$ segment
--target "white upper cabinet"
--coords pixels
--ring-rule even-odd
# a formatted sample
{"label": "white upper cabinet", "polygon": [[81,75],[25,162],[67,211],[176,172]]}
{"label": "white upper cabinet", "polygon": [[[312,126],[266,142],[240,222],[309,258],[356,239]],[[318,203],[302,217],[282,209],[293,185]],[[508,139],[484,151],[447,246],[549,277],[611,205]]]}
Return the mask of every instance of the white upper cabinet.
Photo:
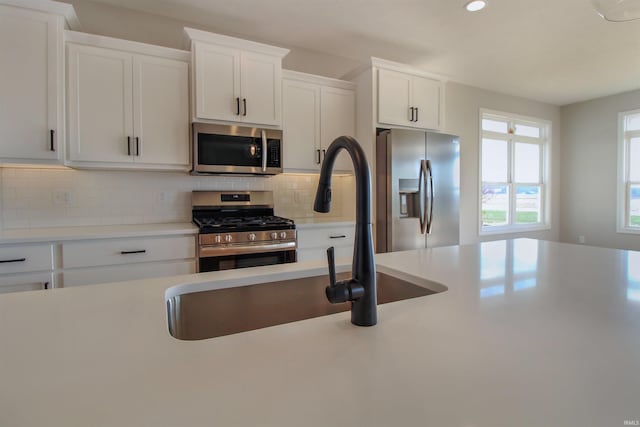
{"label": "white upper cabinet", "polygon": [[188,81],[188,53],[153,47],[150,55],[124,50],[131,47],[145,51],[145,46],[101,37],[102,44],[110,47],[77,44],[85,36],[78,33],[67,34],[75,43],[67,43],[68,63],[68,112],[69,118],[67,164],[75,167],[134,168],[161,170],[187,170],[189,166],[189,122]]}
{"label": "white upper cabinet", "polygon": [[[0,94],[0,161],[8,163],[58,163],[61,158],[64,136],[63,85],[63,30],[65,26],[65,17],[71,21],[77,19],[70,5],[52,2],[40,2],[43,11],[19,8],[0,4]],[[0,1],[0,3],[22,4],[14,1]]]}
{"label": "white upper cabinet", "polygon": [[[334,139],[344,135],[355,137],[355,93],[352,83],[300,73],[286,71],[283,81],[283,129],[284,169],[291,171],[318,171],[323,160],[327,148]],[[339,155],[333,170],[342,171],[353,171],[352,163],[347,152],[342,151]]]}
{"label": "white upper cabinet", "polygon": [[443,112],[444,86],[443,82],[437,79],[415,73],[401,71],[394,69],[378,68],[377,76],[378,90],[378,123],[385,125],[394,125],[425,129],[434,129],[438,130],[443,128]]}
{"label": "white upper cabinet", "polygon": [[266,125],[276,127],[281,127],[281,95],[282,59],[289,50],[240,39],[209,33],[203,31],[185,28],[185,32],[190,40],[193,55],[194,82],[193,87],[194,109],[194,120],[206,121],[242,122],[251,125]]}

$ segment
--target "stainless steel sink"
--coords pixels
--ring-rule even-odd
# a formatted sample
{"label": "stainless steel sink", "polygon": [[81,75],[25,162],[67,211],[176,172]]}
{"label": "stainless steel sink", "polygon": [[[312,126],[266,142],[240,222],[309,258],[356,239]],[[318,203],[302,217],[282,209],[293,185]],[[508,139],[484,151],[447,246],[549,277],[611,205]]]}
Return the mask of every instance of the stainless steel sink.
{"label": "stainless steel sink", "polygon": [[[352,304],[330,304],[325,297],[325,288],[328,283],[328,276],[318,276],[246,286],[189,293],[171,297],[167,301],[169,331],[173,337],[183,340],[199,340],[242,332],[331,314],[349,310]],[[399,279],[377,272],[378,304],[386,303],[429,295],[436,292]]]}

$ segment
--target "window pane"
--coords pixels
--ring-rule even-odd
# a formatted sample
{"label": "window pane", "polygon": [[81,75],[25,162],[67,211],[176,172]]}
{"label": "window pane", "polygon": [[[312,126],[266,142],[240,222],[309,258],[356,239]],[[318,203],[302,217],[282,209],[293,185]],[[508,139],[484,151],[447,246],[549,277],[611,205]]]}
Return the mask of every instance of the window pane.
{"label": "window pane", "polygon": [[509,201],[508,185],[483,185],[482,190],[482,222],[483,226],[493,226],[508,225]]}
{"label": "window pane", "polygon": [[486,131],[490,131],[502,133],[508,133],[508,126],[507,122],[500,121],[487,119],[482,119],[482,129]]}
{"label": "window pane", "polygon": [[516,186],[516,224],[534,224],[540,222],[540,210],[541,206],[540,199],[540,187],[536,186]]}
{"label": "window pane", "polygon": [[639,113],[631,115],[627,116],[626,115],[625,129],[626,131],[635,130],[640,130],[640,113]]}
{"label": "window pane", "polygon": [[630,202],[629,207],[629,226],[640,227],[640,185],[633,185],[630,189],[630,193],[629,198]]}
{"label": "window pane", "polygon": [[526,136],[530,137],[539,138],[540,136],[540,128],[536,126],[531,126],[520,124],[516,124],[515,134],[518,135]]}
{"label": "window pane", "polygon": [[507,182],[508,162],[508,148],[507,141],[488,139],[484,138],[482,142],[482,181],[489,182]]}
{"label": "window pane", "polygon": [[629,163],[630,167],[629,176],[630,181],[635,182],[640,182],[640,138],[631,138],[630,142]]}
{"label": "window pane", "polygon": [[540,183],[540,146],[536,144],[519,143],[515,143],[515,166],[514,175],[515,182],[526,183]]}

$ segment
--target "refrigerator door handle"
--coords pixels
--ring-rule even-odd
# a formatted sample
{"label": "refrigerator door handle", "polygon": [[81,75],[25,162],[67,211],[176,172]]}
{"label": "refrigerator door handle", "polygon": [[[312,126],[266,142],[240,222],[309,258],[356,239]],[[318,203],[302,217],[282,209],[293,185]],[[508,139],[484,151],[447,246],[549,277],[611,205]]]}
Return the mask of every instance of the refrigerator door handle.
{"label": "refrigerator door handle", "polygon": [[[428,172],[430,185],[429,186],[429,196],[426,198],[430,200],[429,212],[428,219],[426,227],[426,233],[431,235],[433,217],[434,203],[433,177],[433,173],[431,164],[431,160],[426,160],[426,167]],[[425,210],[426,213],[426,207]],[[425,185],[426,187],[426,182]]]}
{"label": "refrigerator door handle", "polygon": [[427,201],[428,197],[424,194],[427,190],[427,164],[424,159],[420,161],[419,182],[418,192],[420,200],[419,202],[420,208],[420,215],[419,219],[420,225],[420,233],[425,235],[427,228]]}

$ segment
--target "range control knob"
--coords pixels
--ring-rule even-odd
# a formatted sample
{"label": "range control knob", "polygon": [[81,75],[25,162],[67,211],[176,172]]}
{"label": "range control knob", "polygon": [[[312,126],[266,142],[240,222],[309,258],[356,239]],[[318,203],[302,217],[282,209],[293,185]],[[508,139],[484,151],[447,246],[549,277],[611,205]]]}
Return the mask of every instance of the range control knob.
{"label": "range control knob", "polygon": [[273,231],[270,235],[271,239],[273,240],[277,240],[278,238],[278,233],[274,232]]}
{"label": "range control knob", "polygon": [[288,234],[284,231],[280,232],[280,238],[282,239],[286,239],[287,235]]}
{"label": "range control knob", "polygon": [[256,234],[254,233],[249,233],[248,236],[248,240],[251,241],[255,241],[256,239]]}
{"label": "range control knob", "polygon": [[227,234],[226,236],[225,234],[225,242],[230,243],[228,242],[232,242],[232,236],[231,234]]}
{"label": "range control knob", "polygon": [[216,235],[214,238],[215,243],[221,243],[222,240],[220,235]]}

